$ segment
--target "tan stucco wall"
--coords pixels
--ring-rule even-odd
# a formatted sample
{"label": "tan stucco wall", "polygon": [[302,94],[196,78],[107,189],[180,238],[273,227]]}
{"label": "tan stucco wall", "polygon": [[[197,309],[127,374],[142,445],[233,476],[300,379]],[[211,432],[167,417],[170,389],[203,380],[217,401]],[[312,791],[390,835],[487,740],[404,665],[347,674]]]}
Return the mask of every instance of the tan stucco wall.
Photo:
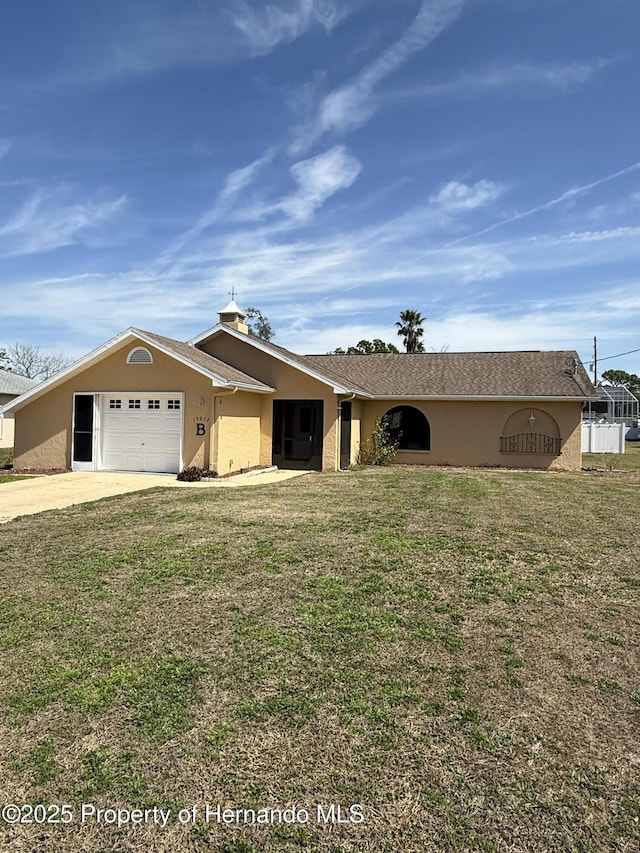
{"label": "tan stucco wall", "polygon": [[[431,451],[399,451],[397,461],[409,464],[480,466],[496,466],[561,470],[581,470],[581,418],[582,404],[578,402],[533,403],[529,406],[520,402],[435,401],[431,402],[419,401],[411,402],[399,401],[363,401],[362,440],[371,435],[376,418],[383,415],[396,405],[413,405],[427,416],[431,430]],[[545,434],[558,435],[562,438],[562,451],[559,457],[536,454],[500,453],[500,436],[520,432],[546,432]],[[533,409],[537,419],[533,431],[527,419]],[[506,424],[509,431],[503,432]]]}
{"label": "tan stucco wall", "polygon": [[[28,468],[69,468],[71,463],[73,392],[180,392],[184,393],[184,437],[183,466],[197,465],[201,467],[208,464],[211,421],[205,422],[205,435],[196,435],[196,421],[208,415],[212,388],[210,380],[145,343],[139,342],[153,352],[154,364],[126,364],[127,353],[137,344],[129,343],[77,376],[73,377],[15,413],[16,427],[14,466]],[[198,402],[203,397],[206,405],[199,406]]]}
{"label": "tan stucco wall", "polygon": [[214,445],[211,468],[221,475],[241,470],[255,467],[261,464],[261,428],[260,421],[262,402],[260,395],[238,391],[230,396],[225,393],[214,399]]}
{"label": "tan stucco wall", "polygon": [[313,378],[244,342],[226,335],[220,335],[205,344],[201,348],[276,389],[276,394],[264,396],[260,405],[261,421],[260,465],[270,465],[272,458],[272,415],[274,399],[299,400],[322,400],[324,404],[323,425],[323,446],[322,469],[334,471],[338,467],[337,420],[338,399],[331,387]]}

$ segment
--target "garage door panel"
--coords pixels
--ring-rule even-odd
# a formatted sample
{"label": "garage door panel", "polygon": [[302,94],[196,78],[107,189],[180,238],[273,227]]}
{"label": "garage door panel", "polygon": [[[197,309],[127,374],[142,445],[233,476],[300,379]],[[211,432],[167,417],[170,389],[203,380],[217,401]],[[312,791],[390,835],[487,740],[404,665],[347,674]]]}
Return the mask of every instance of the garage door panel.
{"label": "garage door panel", "polygon": [[[103,397],[101,430],[102,438],[102,469],[160,472],[175,472],[179,471],[182,421],[182,413],[180,409],[169,408],[169,400],[175,401],[178,396],[175,392],[164,394],[153,393],[148,395],[141,394],[134,397],[109,395]],[[129,408],[129,400],[139,401],[139,408]]]}

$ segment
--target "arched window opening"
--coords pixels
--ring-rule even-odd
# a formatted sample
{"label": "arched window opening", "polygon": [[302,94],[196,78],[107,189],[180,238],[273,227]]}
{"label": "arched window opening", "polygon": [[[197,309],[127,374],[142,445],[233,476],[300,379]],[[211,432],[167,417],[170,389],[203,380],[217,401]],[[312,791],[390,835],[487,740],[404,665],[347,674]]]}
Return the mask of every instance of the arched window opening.
{"label": "arched window opening", "polygon": [[388,411],[385,416],[386,426],[391,439],[398,442],[398,450],[430,450],[430,426],[428,420],[422,412],[413,406],[397,406]]}

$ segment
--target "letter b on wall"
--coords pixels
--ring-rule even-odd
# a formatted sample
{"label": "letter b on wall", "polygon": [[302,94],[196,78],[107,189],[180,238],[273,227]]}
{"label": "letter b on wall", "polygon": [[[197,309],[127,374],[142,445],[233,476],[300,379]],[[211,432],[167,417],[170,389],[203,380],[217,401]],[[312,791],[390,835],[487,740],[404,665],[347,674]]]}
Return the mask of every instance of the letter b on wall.
{"label": "letter b on wall", "polygon": [[206,428],[204,423],[197,423],[196,426],[196,435],[199,436],[204,436],[206,432]]}

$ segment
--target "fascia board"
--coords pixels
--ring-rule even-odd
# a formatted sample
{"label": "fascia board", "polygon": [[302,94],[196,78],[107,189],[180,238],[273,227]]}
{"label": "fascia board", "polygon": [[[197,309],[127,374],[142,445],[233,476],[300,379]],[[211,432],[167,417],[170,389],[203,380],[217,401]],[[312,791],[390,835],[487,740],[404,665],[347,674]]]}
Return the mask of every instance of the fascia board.
{"label": "fascia board", "polygon": [[187,343],[190,345],[195,345],[204,341],[213,336],[219,332],[224,330],[223,324],[219,323],[212,327],[211,327],[198,335],[188,340]]}
{"label": "fascia board", "polygon": [[129,340],[139,336],[134,329],[130,328],[91,351],[80,359],[47,380],[40,383],[33,388],[11,401],[2,408],[3,412],[18,410],[28,403],[73,377],[92,364],[101,360],[108,352]]}
{"label": "fascia board", "polygon": [[406,395],[397,394],[393,395],[373,395],[374,400],[413,400],[436,401],[484,401],[491,402],[495,401],[516,402],[581,402],[598,399],[597,397],[581,396],[561,396],[509,395]]}
{"label": "fascia board", "polygon": [[134,334],[141,340],[179,362],[210,379],[214,385],[218,385],[225,388],[230,387],[237,387],[249,390],[259,391],[263,388],[262,393],[270,393],[274,390],[267,386],[261,384],[261,389],[245,383],[239,383],[225,379],[214,372],[207,369],[176,353],[170,348],[163,345],[156,341],[151,337],[146,336],[145,333],[139,330],[133,329]]}
{"label": "fascia board", "polygon": [[296,361],[276,352],[261,344],[259,339],[231,328],[224,324],[218,324],[187,342],[190,344],[195,345],[211,338],[221,333],[225,333],[236,339],[244,342],[264,353],[286,364],[332,388],[333,392],[337,394],[344,394],[361,393],[342,385],[336,384],[334,380],[301,364]]}
{"label": "fascia board", "polygon": [[[276,393],[276,389],[269,386],[263,385],[257,387],[244,383],[233,382],[229,380],[224,387],[227,388],[235,388],[239,390],[262,394],[271,394]],[[211,385],[215,386],[221,384],[214,381]]]}
{"label": "fascia board", "polygon": [[96,348],[73,364],[1,407],[2,413],[19,410],[25,405],[41,396],[104,358],[111,352],[129,341],[139,340],[210,379],[212,383],[226,388],[235,386],[261,393],[273,393],[273,389],[266,385],[258,388],[242,383],[233,383],[180,356],[168,348],[163,346],[140,330],[130,327],[130,328]]}

